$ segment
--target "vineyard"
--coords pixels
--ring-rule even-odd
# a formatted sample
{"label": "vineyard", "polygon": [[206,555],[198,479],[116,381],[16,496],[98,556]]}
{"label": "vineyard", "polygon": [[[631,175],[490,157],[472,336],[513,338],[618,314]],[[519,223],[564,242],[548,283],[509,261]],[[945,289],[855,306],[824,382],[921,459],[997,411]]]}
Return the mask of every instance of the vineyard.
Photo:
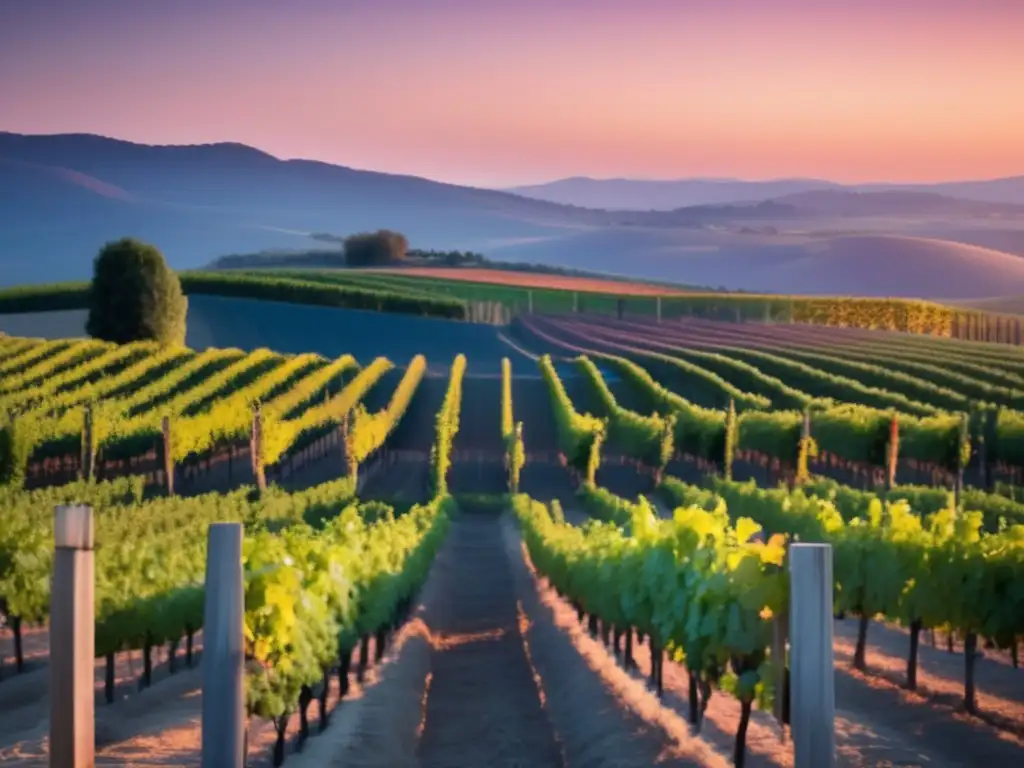
{"label": "vineyard", "polygon": [[[780,323],[877,330],[1021,346],[1024,340],[1020,315],[910,299],[846,297],[817,297],[710,291],[601,278],[573,278],[547,274],[490,269],[322,269],[292,268],[188,270],[178,275],[185,294],[196,297],[235,298],[463,320],[500,325],[519,314],[597,314],[606,316],[669,319],[701,319],[735,323]],[[0,315],[82,310],[89,305],[89,283],[71,282],[0,289]]]}
{"label": "vineyard", "polygon": [[[58,615],[56,506],[82,503],[92,508],[94,596],[93,736],[97,765],[199,765],[203,747],[203,659],[211,525],[240,524],[245,656],[242,701],[221,720],[243,723],[246,765],[659,765],[804,767],[799,753],[803,659],[793,545],[830,545],[832,622],[820,622],[834,661],[834,740],[837,765],[1016,765],[1024,761],[1024,356],[1016,346],[817,325],[590,313],[523,314],[499,330],[482,366],[468,356],[392,358],[384,335],[377,358],[216,349],[0,337],[0,761],[5,766],[47,765],[54,749],[49,708],[67,665],[49,635]],[[360,288],[385,293],[388,277],[379,276]],[[276,290],[300,290],[283,274]]]}

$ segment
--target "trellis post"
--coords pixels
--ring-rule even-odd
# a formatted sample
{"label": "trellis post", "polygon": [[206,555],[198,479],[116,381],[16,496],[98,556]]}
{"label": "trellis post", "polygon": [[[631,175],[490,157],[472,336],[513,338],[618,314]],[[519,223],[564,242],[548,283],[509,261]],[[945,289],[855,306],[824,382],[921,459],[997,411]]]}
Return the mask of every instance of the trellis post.
{"label": "trellis post", "polygon": [[829,544],[794,543],[789,546],[790,591],[789,625],[791,685],[790,715],[796,768],[833,768],[835,759],[835,695],[833,647],[833,583],[832,548]]}
{"label": "trellis post", "polygon": [[94,479],[95,469],[95,450],[93,420],[93,411],[91,405],[86,405],[84,411],[82,443],[81,469],[83,479],[87,481]]}
{"label": "trellis post", "polygon": [[52,580],[49,639],[50,649],[50,765],[60,768],[93,768],[95,761],[94,687],[95,629],[93,526],[92,508],[86,506],[57,506],[53,525],[55,549]]}
{"label": "trellis post", "polygon": [[165,479],[165,488],[168,496],[173,496],[175,491],[174,484],[174,467],[172,451],[171,421],[169,416],[164,416],[162,420],[161,461],[163,471]]}
{"label": "trellis post", "polygon": [[244,596],[242,562],[242,528],[240,523],[214,523],[209,526],[206,570],[204,616],[204,647],[202,661],[202,768],[242,768],[244,748],[244,713],[245,699],[243,682],[244,662]]}
{"label": "trellis post", "polygon": [[262,418],[260,405],[257,403],[254,409],[251,433],[250,447],[253,472],[258,490],[262,492],[266,490],[266,484],[265,469],[262,456]]}

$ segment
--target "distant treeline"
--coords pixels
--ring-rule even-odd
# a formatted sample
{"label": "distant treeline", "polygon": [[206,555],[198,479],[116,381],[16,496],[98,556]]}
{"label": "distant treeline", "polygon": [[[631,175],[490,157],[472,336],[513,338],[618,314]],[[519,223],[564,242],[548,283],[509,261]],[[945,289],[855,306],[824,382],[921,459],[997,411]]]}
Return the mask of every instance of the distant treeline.
{"label": "distant treeline", "polygon": [[[453,250],[421,249],[409,248],[403,260],[387,263],[388,266],[472,267],[517,272],[598,279],[623,279],[676,289],[687,289],[704,292],[748,293],[742,290],[729,291],[724,287],[717,288],[666,281],[643,279],[594,271],[547,264],[493,260],[477,252]],[[339,250],[311,249],[307,250],[270,250],[245,254],[232,254],[217,258],[206,267],[215,270],[275,268],[341,269],[352,266],[346,259],[345,252]],[[314,239],[342,243],[346,239],[339,236],[315,234]]]}
{"label": "distant treeline", "polygon": [[338,268],[372,266],[401,266],[406,264],[420,266],[465,266],[501,268],[481,254],[468,251],[408,249],[402,259],[391,261],[364,260],[357,255],[355,264],[351,256],[343,251],[314,249],[302,251],[268,251],[246,254],[234,254],[220,257],[209,264],[208,269],[242,269],[265,268]]}

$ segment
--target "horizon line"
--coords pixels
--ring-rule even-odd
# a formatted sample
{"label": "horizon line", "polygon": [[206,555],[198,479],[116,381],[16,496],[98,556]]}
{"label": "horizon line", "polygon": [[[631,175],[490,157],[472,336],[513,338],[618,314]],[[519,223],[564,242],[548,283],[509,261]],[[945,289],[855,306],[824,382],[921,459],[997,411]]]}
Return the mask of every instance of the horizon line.
{"label": "horizon line", "polygon": [[936,186],[948,184],[990,183],[1024,178],[1024,169],[1017,173],[985,178],[972,177],[960,178],[949,178],[938,181],[904,180],[882,180],[847,182],[812,176],[785,176],[754,178],[749,177],[679,176],[664,178],[637,176],[600,176],[574,175],[534,182],[495,186],[487,186],[474,183],[447,180],[405,172],[389,171],[344,164],[306,156],[280,156],[253,144],[227,139],[202,142],[154,143],[87,131],[67,131],[43,133],[26,133],[0,129],[0,135],[43,138],[72,137],[87,137],[151,148],[194,148],[224,146],[244,147],[281,162],[313,162],[353,171],[419,179],[447,185],[514,194],[516,190],[548,186],[569,181],[648,183],[667,184],[690,182],[758,184],[789,182],[808,182],[828,184],[845,188],[871,186]]}

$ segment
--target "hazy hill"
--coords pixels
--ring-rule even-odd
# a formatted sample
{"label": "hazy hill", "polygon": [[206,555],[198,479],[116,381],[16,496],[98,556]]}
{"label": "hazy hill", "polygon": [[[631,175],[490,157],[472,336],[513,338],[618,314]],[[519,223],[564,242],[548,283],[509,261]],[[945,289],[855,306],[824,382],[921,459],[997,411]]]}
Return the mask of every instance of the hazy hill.
{"label": "hazy hill", "polygon": [[607,214],[545,203],[505,193],[439,183],[420,178],[361,171],[310,161],[282,161],[243,145],[225,144],[184,147],[153,147],[87,135],[33,136],[0,133],[0,284],[49,279],[58,263],[66,280],[85,276],[101,243],[129,233],[155,241],[178,267],[198,266],[226,253],[313,245],[304,235],[311,232],[348,232],[385,227],[401,230],[419,247],[479,249],[493,242],[545,236],[573,227],[602,225]]}
{"label": "hazy hill", "polygon": [[733,179],[636,180],[630,179],[595,179],[584,177],[574,177],[541,184],[511,187],[507,191],[533,198],[559,203],[594,208],[632,210],[668,210],[697,205],[715,205],[747,201],[757,201],[805,191],[835,188],[839,186],[831,182],[813,179],[790,179],[752,182]]}
{"label": "hazy hill", "polygon": [[979,217],[984,218],[1007,217],[1020,218],[1024,222],[1024,205],[988,202],[957,198],[935,192],[908,190],[886,190],[869,192],[840,189],[801,192],[776,198],[772,202],[793,207],[808,215],[827,215],[849,217],[906,216]]}
{"label": "hazy hill", "polygon": [[[754,184],[709,180],[692,183],[718,189],[724,199],[662,211],[591,209],[406,176],[363,171],[311,161],[284,161],[242,144],[154,147],[88,135],[27,136],[0,133],[0,285],[86,278],[99,247],[109,240],[130,234],[157,243],[176,268],[198,267],[226,254],[323,248],[309,233],[345,234],[383,227],[404,231],[416,248],[473,250],[496,260],[534,263],[683,283],[760,290],[972,298],[1024,292],[1017,258],[999,250],[1024,254],[1024,208],[962,200],[927,190],[852,191],[812,179]],[[1013,191],[1010,179],[999,189]]]}
{"label": "hazy hill", "polygon": [[985,202],[1006,203],[1024,205],[1024,176],[992,180],[913,185],[885,184],[843,185],[818,179],[789,179],[762,181],[748,181],[736,179],[701,179],[655,180],[568,178],[541,184],[508,188],[507,191],[545,201],[596,208],[632,210],[668,210],[697,205],[711,205],[785,197],[802,193],[829,190],[853,192],[913,192],[937,194]]}

